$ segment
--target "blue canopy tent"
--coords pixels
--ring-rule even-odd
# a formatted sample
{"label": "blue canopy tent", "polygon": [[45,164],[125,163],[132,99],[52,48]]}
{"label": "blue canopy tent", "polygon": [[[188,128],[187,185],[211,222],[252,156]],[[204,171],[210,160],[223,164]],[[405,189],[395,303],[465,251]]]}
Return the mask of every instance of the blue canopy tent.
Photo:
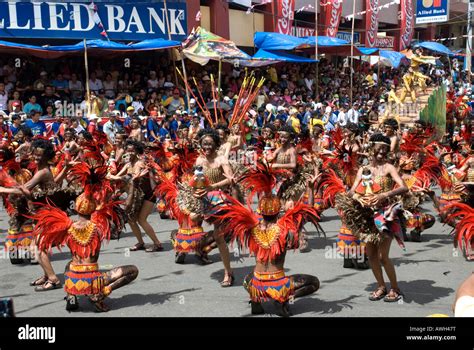
{"label": "blue canopy tent", "polygon": [[289,35],[282,34],[278,33],[268,32],[256,32],[254,36],[254,42],[256,47],[261,49],[268,50],[292,50],[296,49],[310,46],[305,39]]}
{"label": "blue canopy tent", "polygon": [[402,60],[406,60],[406,56],[399,52],[386,50],[381,50],[380,49],[379,54],[380,57],[388,60],[393,68],[398,68],[402,62]]}
{"label": "blue canopy tent", "polygon": [[453,52],[443,44],[435,42],[431,42],[427,41],[428,42],[421,42],[414,46],[417,47],[421,47],[435,52],[441,54],[446,55],[450,57],[455,55],[455,53]]}
{"label": "blue canopy tent", "polygon": [[[300,63],[316,63],[317,60],[290,54],[285,52],[271,51],[259,49],[257,53],[251,58],[254,60],[266,60],[270,61],[269,64],[281,62]],[[277,62],[270,62],[275,61]]]}
{"label": "blue canopy tent", "polygon": [[[124,52],[143,51],[150,51],[178,47],[181,45],[178,41],[159,39],[153,39],[149,40],[145,40],[134,44],[124,44],[116,42],[103,40],[87,40],[86,45],[88,50],[88,54],[115,54]],[[26,54],[42,58],[48,58],[52,59],[68,55],[72,55],[84,52],[84,43],[82,42],[72,45],[50,46],[38,46],[14,43],[5,41],[0,41],[0,49],[2,53],[21,54]]]}

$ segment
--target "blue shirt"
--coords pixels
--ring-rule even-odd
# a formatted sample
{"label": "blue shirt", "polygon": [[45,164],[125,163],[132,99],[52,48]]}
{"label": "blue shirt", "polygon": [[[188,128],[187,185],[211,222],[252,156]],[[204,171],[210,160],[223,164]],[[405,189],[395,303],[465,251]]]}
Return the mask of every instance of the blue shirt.
{"label": "blue shirt", "polygon": [[151,118],[149,118],[147,122],[147,129],[148,141],[150,142],[154,142],[155,140],[155,138],[151,135],[151,131],[153,131],[156,136],[158,136],[160,129],[160,127],[156,121]]}
{"label": "blue shirt", "polygon": [[170,128],[173,132],[177,130],[178,130],[179,124],[177,120],[172,120],[170,123]]}
{"label": "blue shirt", "polygon": [[13,125],[10,125],[9,127],[12,135],[14,136],[18,132],[19,128],[17,128]]}
{"label": "blue shirt", "polygon": [[61,123],[59,122],[53,122],[52,125],[52,129],[55,134],[57,134],[57,133],[59,130]]}
{"label": "blue shirt", "polygon": [[47,129],[45,123],[42,121],[34,122],[30,119],[28,119],[27,121],[26,119],[25,125],[31,129],[33,136],[42,135],[47,132]]}
{"label": "blue shirt", "polygon": [[166,128],[162,127],[161,127],[159,131],[159,136],[162,141],[166,138],[166,136],[170,134],[168,130]]}
{"label": "blue shirt", "polygon": [[43,111],[42,107],[38,104],[37,103],[33,104],[29,102],[27,103],[26,103],[23,109],[23,113],[24,111],[28,116],[33,110],[38,111],[39,111],[42,115]]}
{"label": "blue shirt", "polygon": [[52,80],[52,85],[57,88],[67,89],[69,86],[69,82],[65,80],[60,81],[58,80],[54,80],[53,82]]}

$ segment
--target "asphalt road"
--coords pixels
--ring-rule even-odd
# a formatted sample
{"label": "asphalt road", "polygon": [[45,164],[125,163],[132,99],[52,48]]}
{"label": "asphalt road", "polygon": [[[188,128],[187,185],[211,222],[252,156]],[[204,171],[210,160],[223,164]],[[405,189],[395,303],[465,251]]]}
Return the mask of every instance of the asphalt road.
{"label": "asphalt road", "polygon": [[[185,265],[174,264],[174,253],[170,241],[170,231],[178,227],[175,221],[163,220],[155,212],[149,219],[165,248],[164,252],[148,253],[142,251],[130,252],[126,249],[137,242],[130,232],[126,232],[119,241],[113,241],[103,246],[99,262],[101,269],[109,269],[116,266],[134,264],[141,270],[136,281],[112,293],[107,302],[112,310],[105,314],[97,314],[85,297],[80,299],[81,311],[70,314],[65,310],[64,290],[60,289],[41,293],[36,292],[27,283],[41,275],[40,267],[31,265],[13,265],[4,256],[0,261],[0,297],[13,297],[16,315],[20,317],[53,317],[110,316],[123,317],[140,316],[163,317],[234,317],[251,316],[247,293],[242,286],[243,279],[252,269],[255,259],[236,251],[232,256],[232,264],[237,281],[233,287],[223,289],[218,283],[223,277],[223,267],[216,249],[210,256],[214,263],[206,266],[199,265],[193,256],[188,256]],[[289,251],[286,260],[287,274],[302,273],[315,275],[321,280],[321,289],[311,296],[295,300],[291,308],[294,316],[317,317],[336,316],[371,317],[376,316],[425,317],[432,314],[444,314],[452,316],[451,307],[457,287],[472,271],[474,264],[466,261],[460,251],[453,250],[450,228],[437,222],[433,227],[423,233],[421,243],[406,242],[407,251],[403,252],[394,241],[390,253],[395,265],[400,287],[405,296],[403,302],[397,303],[374,302],[368,300],[368,295],[376,286],[371,270],[344,269],[340,258],[334,254],[335,242],[340,221],[334,209],[325,212],[322,227],[326,230],[327,238],[311,234],[314,229],[310,224],[305,227],[310,232],[309,242],[312,251],[305,253]],[[70,255],[67,249],[62,252],[55,250],[51,261],[62,282],[65,264],[69,261]],[[8,224],[7,214],[3,210],[0,214],[0,246],[4,241]],[[265,304],[266,317],[274,316],[273,304]],[[425,208],[430,209],[432,204],[427,203]],[[152,242],[145,237],[146,244]]]}

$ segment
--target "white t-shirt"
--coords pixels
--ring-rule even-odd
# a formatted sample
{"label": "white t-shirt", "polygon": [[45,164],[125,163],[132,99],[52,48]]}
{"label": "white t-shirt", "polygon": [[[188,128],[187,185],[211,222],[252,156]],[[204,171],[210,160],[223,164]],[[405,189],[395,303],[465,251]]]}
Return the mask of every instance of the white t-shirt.
{"label": "white t-shirt", "polygon": [[359,118],[359,113],[355,110],[352,107],[347,113],[347,119],[348,121],[353,123],[358,124]]}
{"label": "white t-shirt", "polygon": [[95,81],[89,80],[89,87],[91,91],[95,91],[96,92],[102,89],[103,89],[103,84],[101,80],[97,79]]}
{"label": "white t-shirt", "polygon": [[337,118],[337,123],[342,127],[346,125],[347,123],[347,117],[345,112],[341,111],[340,111]]}
{"label": "white t-shirt", "polygon": [[0,93],[0,110],[7,110],[8,108],[8,94],[5,92],[2,93],[4,94]]}

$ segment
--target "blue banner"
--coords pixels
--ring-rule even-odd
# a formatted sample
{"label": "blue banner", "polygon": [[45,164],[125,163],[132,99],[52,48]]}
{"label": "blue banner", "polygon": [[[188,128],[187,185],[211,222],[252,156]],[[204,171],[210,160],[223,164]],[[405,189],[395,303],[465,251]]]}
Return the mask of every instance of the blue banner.
{"label": "blue banner", "polygon": [[[346,32],[340,31],[336,33],[336,38],[344,40],[349,42],[350,44],[351,40],[351,32]],[[356,32],[354,32],[354,44],[359,44],[360,42],[360,33]]]}
{"label": "blue banner", "polygon": [[417,0],[416,17],[416,24],[430,23],[437,22],[444,22],[448,21],[449,15],[449,0]]}
{"label": "blue banner", "polygon": [[164,3],[150,3],[128,4],[109,2],[94,3],[88,2],[81,3],[77,2],[19,2],[9,1],[0,3],[0,38],[49,38],[72,39],[102,39],[107,36],[111,40],[121,41],[119,40],[136,41],[158,38],[168,39],[168,26],[172,40],[184,40],[187,35],[186,3],[167,2],[167,15],[166,17]]}

